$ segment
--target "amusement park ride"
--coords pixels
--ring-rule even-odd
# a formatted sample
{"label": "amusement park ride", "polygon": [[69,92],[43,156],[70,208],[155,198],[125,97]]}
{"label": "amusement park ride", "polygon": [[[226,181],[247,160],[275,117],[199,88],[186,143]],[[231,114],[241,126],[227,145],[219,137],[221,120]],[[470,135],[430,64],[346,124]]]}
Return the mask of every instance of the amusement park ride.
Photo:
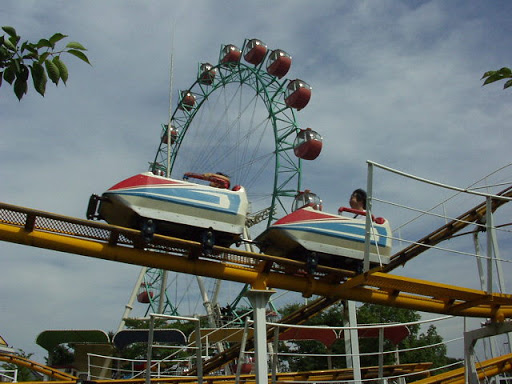
{"label": "amusement park ride", "polygon": [[[512,193],[510,188],[477,206],[422,239],[394,254],[391,250],[392,232],[388,219],[372,216],[371,204],[367,212],[341,207],[337,215],[323,212],[319,196],[301,187],[302,160],[315,160],[322,150],[322,137],[310,128],[300,129],[294,113],[306,107],[311,97],[311,87],[301,79],[283,80],[291,67],[292,57],[281,49],[270,51],[260,39],[245,40],[242,50],[232,44],[221,46],[218,64],[201,63],[194,84],[180,92],[176,108],[161,131],[158,151],[147,172],[141,173],[119,182],[100,195],[92,195],[87,210],[87,220],[70,218],[0,203],[0,239],[23,244],[144,266],[147,277],[137,282],[137,301],[150,305],[167,300],[165,275],[154,271],[170,271],[245,283],[257,292],[273,288],[302,292],[303,296],[320,295],[309,308],[282,320],[285,324],[298,324],[339,300],[354,300],[415,309],[423,311],[486,318],[501,321],[512,317],[512,299],[509,295],[473,290],[390,275],[390,271],[483,217],[510,200]],[[208,373],[238,356],[237,349],[227,349],[204,366]],[[240,108],[233,114],[220,102],[226,100]],[[257,122],[257,115],[265,117]],[[237,142],[228,142],[234,136]]]}

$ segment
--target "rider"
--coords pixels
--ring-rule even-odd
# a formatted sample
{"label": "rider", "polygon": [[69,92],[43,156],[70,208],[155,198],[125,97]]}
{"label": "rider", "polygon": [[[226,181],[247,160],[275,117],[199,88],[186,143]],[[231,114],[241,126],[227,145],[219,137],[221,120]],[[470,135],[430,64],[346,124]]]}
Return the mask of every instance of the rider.
{"label": "rider", "polygon": [[[349,201],[350,207],[353,209],[361,211],[366,211],[366,205],[367,195],[365,190],[359,188],[354,191],[351,195]],[[361,215],[357,214],[353,217],[356,218]]]}
{"label": "rider", "polygon": [[211,174],[209,175],[213,176],[211,180],[209,185],[213,187],[220,188],[225,188],[229,189],[230,185],[230,177],[227,175],[221,172],[216,172],[215,174]]}

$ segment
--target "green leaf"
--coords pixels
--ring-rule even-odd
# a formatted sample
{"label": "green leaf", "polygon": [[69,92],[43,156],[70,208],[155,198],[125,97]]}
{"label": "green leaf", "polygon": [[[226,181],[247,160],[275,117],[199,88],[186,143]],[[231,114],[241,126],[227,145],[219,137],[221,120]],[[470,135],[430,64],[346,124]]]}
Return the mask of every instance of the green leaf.
{"label": "green leaf", "polygon": [[22,45],[21,49],[24,50],[26,50],[32,53],[38,54],[38,51],[34,44],[26,42],[25,41]]}
{"label": "green leaf", "polygon": [[47,80],[46,72],[45,71],[42,65],[37,62],[33,64],[31,73],[34,86],[37,92],[43,96],[44,96],[46,88]]}
{"label": "green leaf", "polygon": [[22,60],[17,58],[13,59],[12,60],[10,66],[13,66],[13,68],[15,71],[15,73],[17,73],[21,71],[21,66]]}
{"label": "green leaf", "polygon": [[59,56],[56,56],[52,61],[58,69],[59,71],[60,77],[62,80],[65,85],[68,79],[68,70],[65,64],[61,61]]}
{"label": "green leaf", "polygon": [[50,54],[50,52],[44,52],[39,58],[38,62],[41,64],[44,63],[47,58]]}
{"label": "green leaf", "polygon": [[53,45],[59,41],[67,37],[68,36],[61,33],[55,33],[49,40]]}
{"label": "green leaf", "polygon": [[512,87],[512,80],[508,80],[504,85],[503,89],[506,89],[510,87],[511,85]]}
{"label": "green leaf", "polygon": [[66,46],[66,48],[81,50],[87,50],[83,45],[78,42],[69,42]]}
{"label": "green leaf", "polygon": [[29,70],[27,66],[23,64],[20,65],[20,70],[17,72],[16,77],[19,78],[24,81],[27,81],[29,76]]}
{"label": "green leaf", "polygon": [[23,95],[27,93],[28,87],[27,80],[24,80],[18,77],[14,83],[14,91],[19,101],[23,96]]}
{"label": "green leaf", "polygon": [[496,71],[487,71],[489,72],[485,72],[482,77],[481,79],[483,79],[492,75],[496,73]]}
{"label": "green leaf", "polygon": [[86,55],[82,52],[78,50],[76,50],[70,49],[72,50],[68,50],[67,52],[77,57],[87,63],[90,64],[90,63]]}
{"label": "green leaf", "polygon": [[8,82],[10,84],[12,84],[16,77],[16,72],[14,67],[12,66],[10,66],[6,68],[3,75],[4,80]]}
{"label": "green leaf", "polygon": [[488,77],[485,81],[483,85],[486,85],[494,82],[503,79],[503,76],[501,74],[497,73],[494,74]]}
{"label": "green leaf", "polygon": [[36,53],[31,53],[27,54],[22,57],[23,60],[32,60],[37,61],[39,58],[37,51]]}
{"label": "green leaf", "polygon": [[16,51],[17,50],[15,45],[8,39],[6,40],[5,40],[3,45],[7,48],[12,51]]}
{"label": "green leaf", "polygon": [[45,39],[40,39],[36,45],[37,48],[41,48],[45,47],[52,48],[52,45],[49,40]]}
{"label": "green leaf", "polygon": [[7,26],[2,26],[2,30],[4,30],[9,36],[13,37],[17,37],[17,35],[16,31],[13,27]]}
{"label": "green leaf", "polygon": [[17,45],[20,39],[20,37],[18,36],[12,37],[14,36],[11,36],[7,39],[15,46]]}
{"label": "green leaf", "polygon": [[498,71],[501,75],[509,77],[507,76],[510,76],[512,74],[512,70],[510,68],[504,67],[502,68]]}
{"label": "green leaf", "polygon": [[51,61],[46,59],[45,64],[46,70],[48,74],[48,76],[53,83],[57,85],[59,81],[60,76],[58,67]]}
{"label": "green leaf", "polygon": [[7,65],[7,62],[8,60],[11,56],[5,47],[1,46],[0,47],[0,67],[3,67]]}

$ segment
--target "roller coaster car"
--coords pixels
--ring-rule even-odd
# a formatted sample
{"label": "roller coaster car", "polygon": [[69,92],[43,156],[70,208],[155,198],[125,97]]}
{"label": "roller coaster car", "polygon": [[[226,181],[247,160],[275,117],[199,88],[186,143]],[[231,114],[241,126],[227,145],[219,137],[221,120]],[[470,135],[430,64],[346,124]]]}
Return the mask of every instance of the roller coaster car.
{"label": "roller coaster car", "polygon": [[[298,195],[295,201],[293,212],[275,222],[254,240],[261,251],[271,255],[306,261],[308,272],[312,273],[318,264],[361,272],[364,259],[366,212],[343,207],[339,209],[339,213],[348,212],[361,216],[352,218],[322,212],[321,200],[314,194],[307,190]],[[372,218],[372,223],[370,249],[370,266],[388,264],[391,251],[391,229],[388,221],[382,218]]]}
{"label": "roller coaster car", "polygon": [[145,240],[150,241],[154,233],[172,236],[200,242],[211,249],[214,244],[227,247],[240,240],[244,228],[248,204],[245,188],[239,186],[229,189],[229,179],[224,176],[216,174],[202,174],[186,173],[184,179],[194,178],[206,181],[209,185],[190,182],[186,180],[176,180],[146,172],[134,176],[120,182],[109,189],[100,196],[92,194],[87,211],[87,219],[101,219],[111,224],[141,230]]}

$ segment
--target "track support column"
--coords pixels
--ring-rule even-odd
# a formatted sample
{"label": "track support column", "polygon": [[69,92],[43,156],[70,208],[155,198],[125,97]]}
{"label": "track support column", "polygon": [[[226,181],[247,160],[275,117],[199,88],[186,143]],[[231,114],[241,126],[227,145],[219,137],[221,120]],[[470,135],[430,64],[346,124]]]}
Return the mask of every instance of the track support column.
{"label": "track support column", "polygon": [[245,293],[253,307],[254,328],[255,350],[255,366],[256,384],[268,384],[267,346],[266,327],[266,307],[271,295],[276,292],[272,290],[264,290],[252,289]]}
{"label": "track support column", "polygon": [[476,366],[475,351],[475,344],[480,339],[512,332],[512,324],[508,322],[496,322],[485,325],[479,329],[464,332],[464,346],[465,368],[465,384],[479,384],[480,382]]}

